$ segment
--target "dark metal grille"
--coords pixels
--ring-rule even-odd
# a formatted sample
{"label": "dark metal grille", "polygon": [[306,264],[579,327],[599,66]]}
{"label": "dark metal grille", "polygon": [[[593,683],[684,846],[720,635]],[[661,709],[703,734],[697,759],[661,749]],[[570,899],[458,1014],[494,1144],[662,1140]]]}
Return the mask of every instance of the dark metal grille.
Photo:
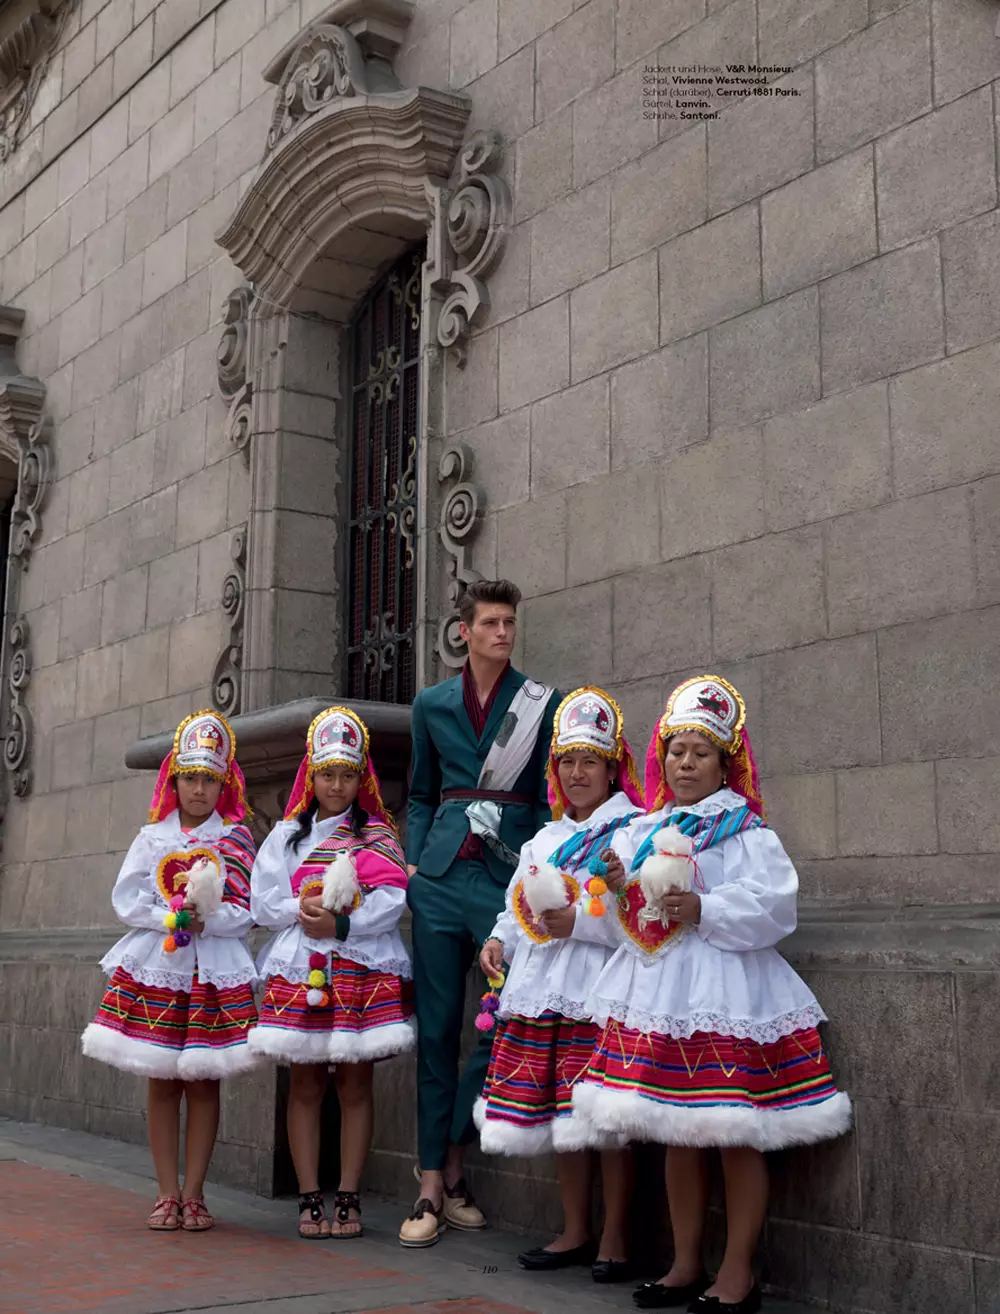
{"label": "dark metal grille", "polygon": [[347,696],[394,703],[411,703],[416,691],[416,538],[421,252],[411,252],[396,264],[367,296],[352,325],[347,618]]}

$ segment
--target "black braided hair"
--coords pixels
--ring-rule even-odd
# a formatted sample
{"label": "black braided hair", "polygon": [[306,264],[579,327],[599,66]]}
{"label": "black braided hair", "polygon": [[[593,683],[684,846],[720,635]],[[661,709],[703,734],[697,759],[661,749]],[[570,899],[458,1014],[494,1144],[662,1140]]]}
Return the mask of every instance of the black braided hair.
{"label": "black braided hair", "polygon": [[[295,849],[307,839],[311,832],[319,804],[315,796],[299,816],[297,828],[289,837],[287,843],[287,847]],[[351,826],[352,834],[357,838],[362,838],[367,824],[370,818],[368,812],[355,801],[351,804]]]}
{"label": "black braided hair", "polygon": [[297,829],[288,837],[287,847],[295,849],[308,837],[311,832],[315,816],[318,809],[318,801],[314,796],[307,807],[299,814]]}
{"label": "black braided hair", "polygon": [[351,809],[351,827],[353,835],[358,838],[362,837],[366,826],[370,818],[368,812],[358,804],[356,799],[352,802]]}

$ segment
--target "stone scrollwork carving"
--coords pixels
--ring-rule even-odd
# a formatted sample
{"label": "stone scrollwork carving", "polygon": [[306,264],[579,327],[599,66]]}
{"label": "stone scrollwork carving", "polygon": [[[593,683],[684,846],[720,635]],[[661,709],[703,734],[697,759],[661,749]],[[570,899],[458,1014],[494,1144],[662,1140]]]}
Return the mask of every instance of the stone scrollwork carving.
{"label": "stone scrollwork carving", "polygon": [[253,387],[248,375],[248,347],[249,317],[254,295],[252,288],[245,283],[230,293],[224,307],[224,328],[217,354],[218,378],[221,395],[231,404],[226,421],[226,434],[236,450],[242,453],[245,461],[249,464],[249,443],[252,431],[252,413]]}
{"label": "stone scrollwork carving", "polygon": [[230,637],[216,664],[212,685],[212,700],[214,708],[228,717],[240,712],[244,626],[244,608],[246,588],[247,526],[245,525],[233,533],[231,545],[232,566],[223,583],[222,607],[230,623]]}
{"label": "stone scrollwork carving", "polygon": [[449,610],[440,623],[437,644],[438,655],[445,666],[452,669],[460,667],[466,658],[465,645],[458,632],[459,617],[458,603],[466,587],[483,577],[467,563],[467,553],[481,525],[480,491],[469,479],[473,464],[473,456],[467,445],[459,443],[446,449],[439,462],[438,483],[456,481],[448,491],[441,513],[440,526],[440,540],[450,557],[449,568],[451,579],[448,589]]}
{"label": "stone scrollwork carving", "polygon": [[365,95],[370,89],[364,52],[352,32],[332,24],[320,24],[310,30],[289,61],[280,85],[267,141],[268,149],[272,149],[304,119],[324,108],[335,98]]}
{"label": "stone scrollwork carving", "polygon": [[19,797],[27,796],[31,787],[31,772],[29,763],[32,740],[32,723],[30,714],[23,702],[23,696],[30,680],[31,670],[30,636],[28,624],[24,617],[18,617],[11,625],[7,636],[8,648],[6,731],[3,747],[5,769],[10,775],[14,794]]}
{"label": "stone scrollwork carving", "polygon": [[224,329],[217,354],[219,388],[224,398],[231,401],[245,384],[247,376],[248,320],[253,297],[252,288],[246,283],[230,292],[224,307]]}
{"label": "stone scrollwork carving", "polygon": [[[22,374],[17,362],[17,347],[24,321],[24,312],[12,306],[0,306],[0,452],[11,475],[16,460],[17,480],[12,503],[4,618],[2,732],[4,762],[14,796],[25,797],[31,790],[32,721],[24,700],[32,669],[29,622],[21,613],[21,581],[28,568],[42,528],[41,515],[51,482],[51,420],[43,414],[45,387],[40,381]],[[51,12],[55,6],[40,6],[42,12]],[[0,45],[0,66],[5,47]]]}
{"label": "stone scrollwork carving", "polygon": [[446,296],[438,314],[437,337],[440,344],[454,352],[460,367],[465,363],[464,343],[473,325],[488,310],[490,302],[486,279],[495,268],[504,253],[511,213],[511,196],[506,182],[496,174],[502,161],[502,142],[497,133],[484,131],[474,134],[459,154],[459,183],[448,199],[441,193],[431,198],[434,223],[430,244],[432,276]]}
{"label": "stone scrollwork carving", "polygon": [[0,25],[0,163],[6,162],[17,148],[22,130],[33,106],[66,21],[78,0],[29,0],[15,26],[6,31]]}
{"label": "stone scrollwork carving", "polygon": [[23,570],[27,570],[34,544],[41,530],[41,511],[49,489],[51,474],[51,455],[50,451],[51,421],[46,415],[38,419],[25,437],[19,437],[20,450],[17,487],[12,512],[10,556],[19,561]]}

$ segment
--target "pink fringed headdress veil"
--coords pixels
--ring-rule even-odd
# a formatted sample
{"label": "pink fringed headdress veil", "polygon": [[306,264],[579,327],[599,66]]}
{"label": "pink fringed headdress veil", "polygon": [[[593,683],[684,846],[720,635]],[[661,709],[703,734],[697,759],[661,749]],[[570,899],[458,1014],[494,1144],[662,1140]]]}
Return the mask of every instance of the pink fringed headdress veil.
{"label": "pink fringed headdress veil", "polygon": [[[765,806],[760,790],[759,775],[749,734],[745,727],[745,706],[741,697],[732,685],[716,676],[705,676],[683,682],[671,695],[665,711],[655,727],[647,750],[645,768],[645,794],[648,812],[657,812],[675,800],[667,782],[665,764],[667,742],[672,735],[688,730],[703,734],[726,753],[728,758],[727,787],[745,798],[748,806],[762,819],[766,819]],[[703,713],[699,708],[687,715],[674,716],[674,709],[681,695],[700,685],[717,687],[732,699],[732,737],[728,741],[720,731],[721,721],[707,709]]]}
{"label": "pink fringed headdress veil", "polygon": [[308,807],[314,798],[313,777],[315,770],[319,769],[315,760],[315,739],[329,723],[341,724],[345,719],[353,724],[359,732],[360,744],[356,750],[346,750],[338,756],[336,750],[322,758],[322,765],[341,765],[360,770],[362,776],[357,802],[371,816],[395,828],[395,822],[383,801],[380,784],[370,753],[368,728],[356,713],[345,707],[330,707],[314,718],[307,733],[306,753],[300,764],[284,815],[285,820],[294,819]]}
{"label": "pink fringed headdress veil", "polygon": [[[645,809],[642,786],[634,756],[624,732],[621,708],[611,696],[595,686],[584,686],[566,697],[557,709],[554,719],[553,737],[547,768],[548,799],[554,820],[559,820],[570,805],[558,776],[558,758],[574,748],[587,749],[619,764],[617,786],[639,810]],[[607,726],[602,725],[606,716],[609,722]]]}
{"label": "pink fringed headdress veil", "polygon": [[[148,818],[151,823],[162,821],[179,807],[175,776],[184,770],[203,771],[222,782],[223,787],[215,810],[228,825],[242,821],[251,813],[247,802],[245,777],[235,759],[236,739],[228,720],[212,710],[202,710],[187,717],[177,726],[171,751],[161,763],[153,793]],[[224,746],[228,735],[228,749],[218,761],[214,760],[212,752],[206,749],[187,754],[184,747],[184,733],[192,725],[203,725],[208,736],[218,736],[219,743]]]}

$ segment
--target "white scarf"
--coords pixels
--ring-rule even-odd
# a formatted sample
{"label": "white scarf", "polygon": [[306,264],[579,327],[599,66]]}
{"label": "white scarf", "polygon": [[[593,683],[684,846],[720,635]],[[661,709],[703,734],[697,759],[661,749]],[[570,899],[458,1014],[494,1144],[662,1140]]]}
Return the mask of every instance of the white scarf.
{"label": "white scarf", "polygon": [[[509,792],[527,765],[536,746],[539,730],[553,688],[528,679],[517,692],[503,719],[481,769],[478,788]],[[516,865],[518,856],[498,839],[503,805],[491,800],[476,800],[466,808],[471,830],[483,840],[496,855],[509,864]]]}

